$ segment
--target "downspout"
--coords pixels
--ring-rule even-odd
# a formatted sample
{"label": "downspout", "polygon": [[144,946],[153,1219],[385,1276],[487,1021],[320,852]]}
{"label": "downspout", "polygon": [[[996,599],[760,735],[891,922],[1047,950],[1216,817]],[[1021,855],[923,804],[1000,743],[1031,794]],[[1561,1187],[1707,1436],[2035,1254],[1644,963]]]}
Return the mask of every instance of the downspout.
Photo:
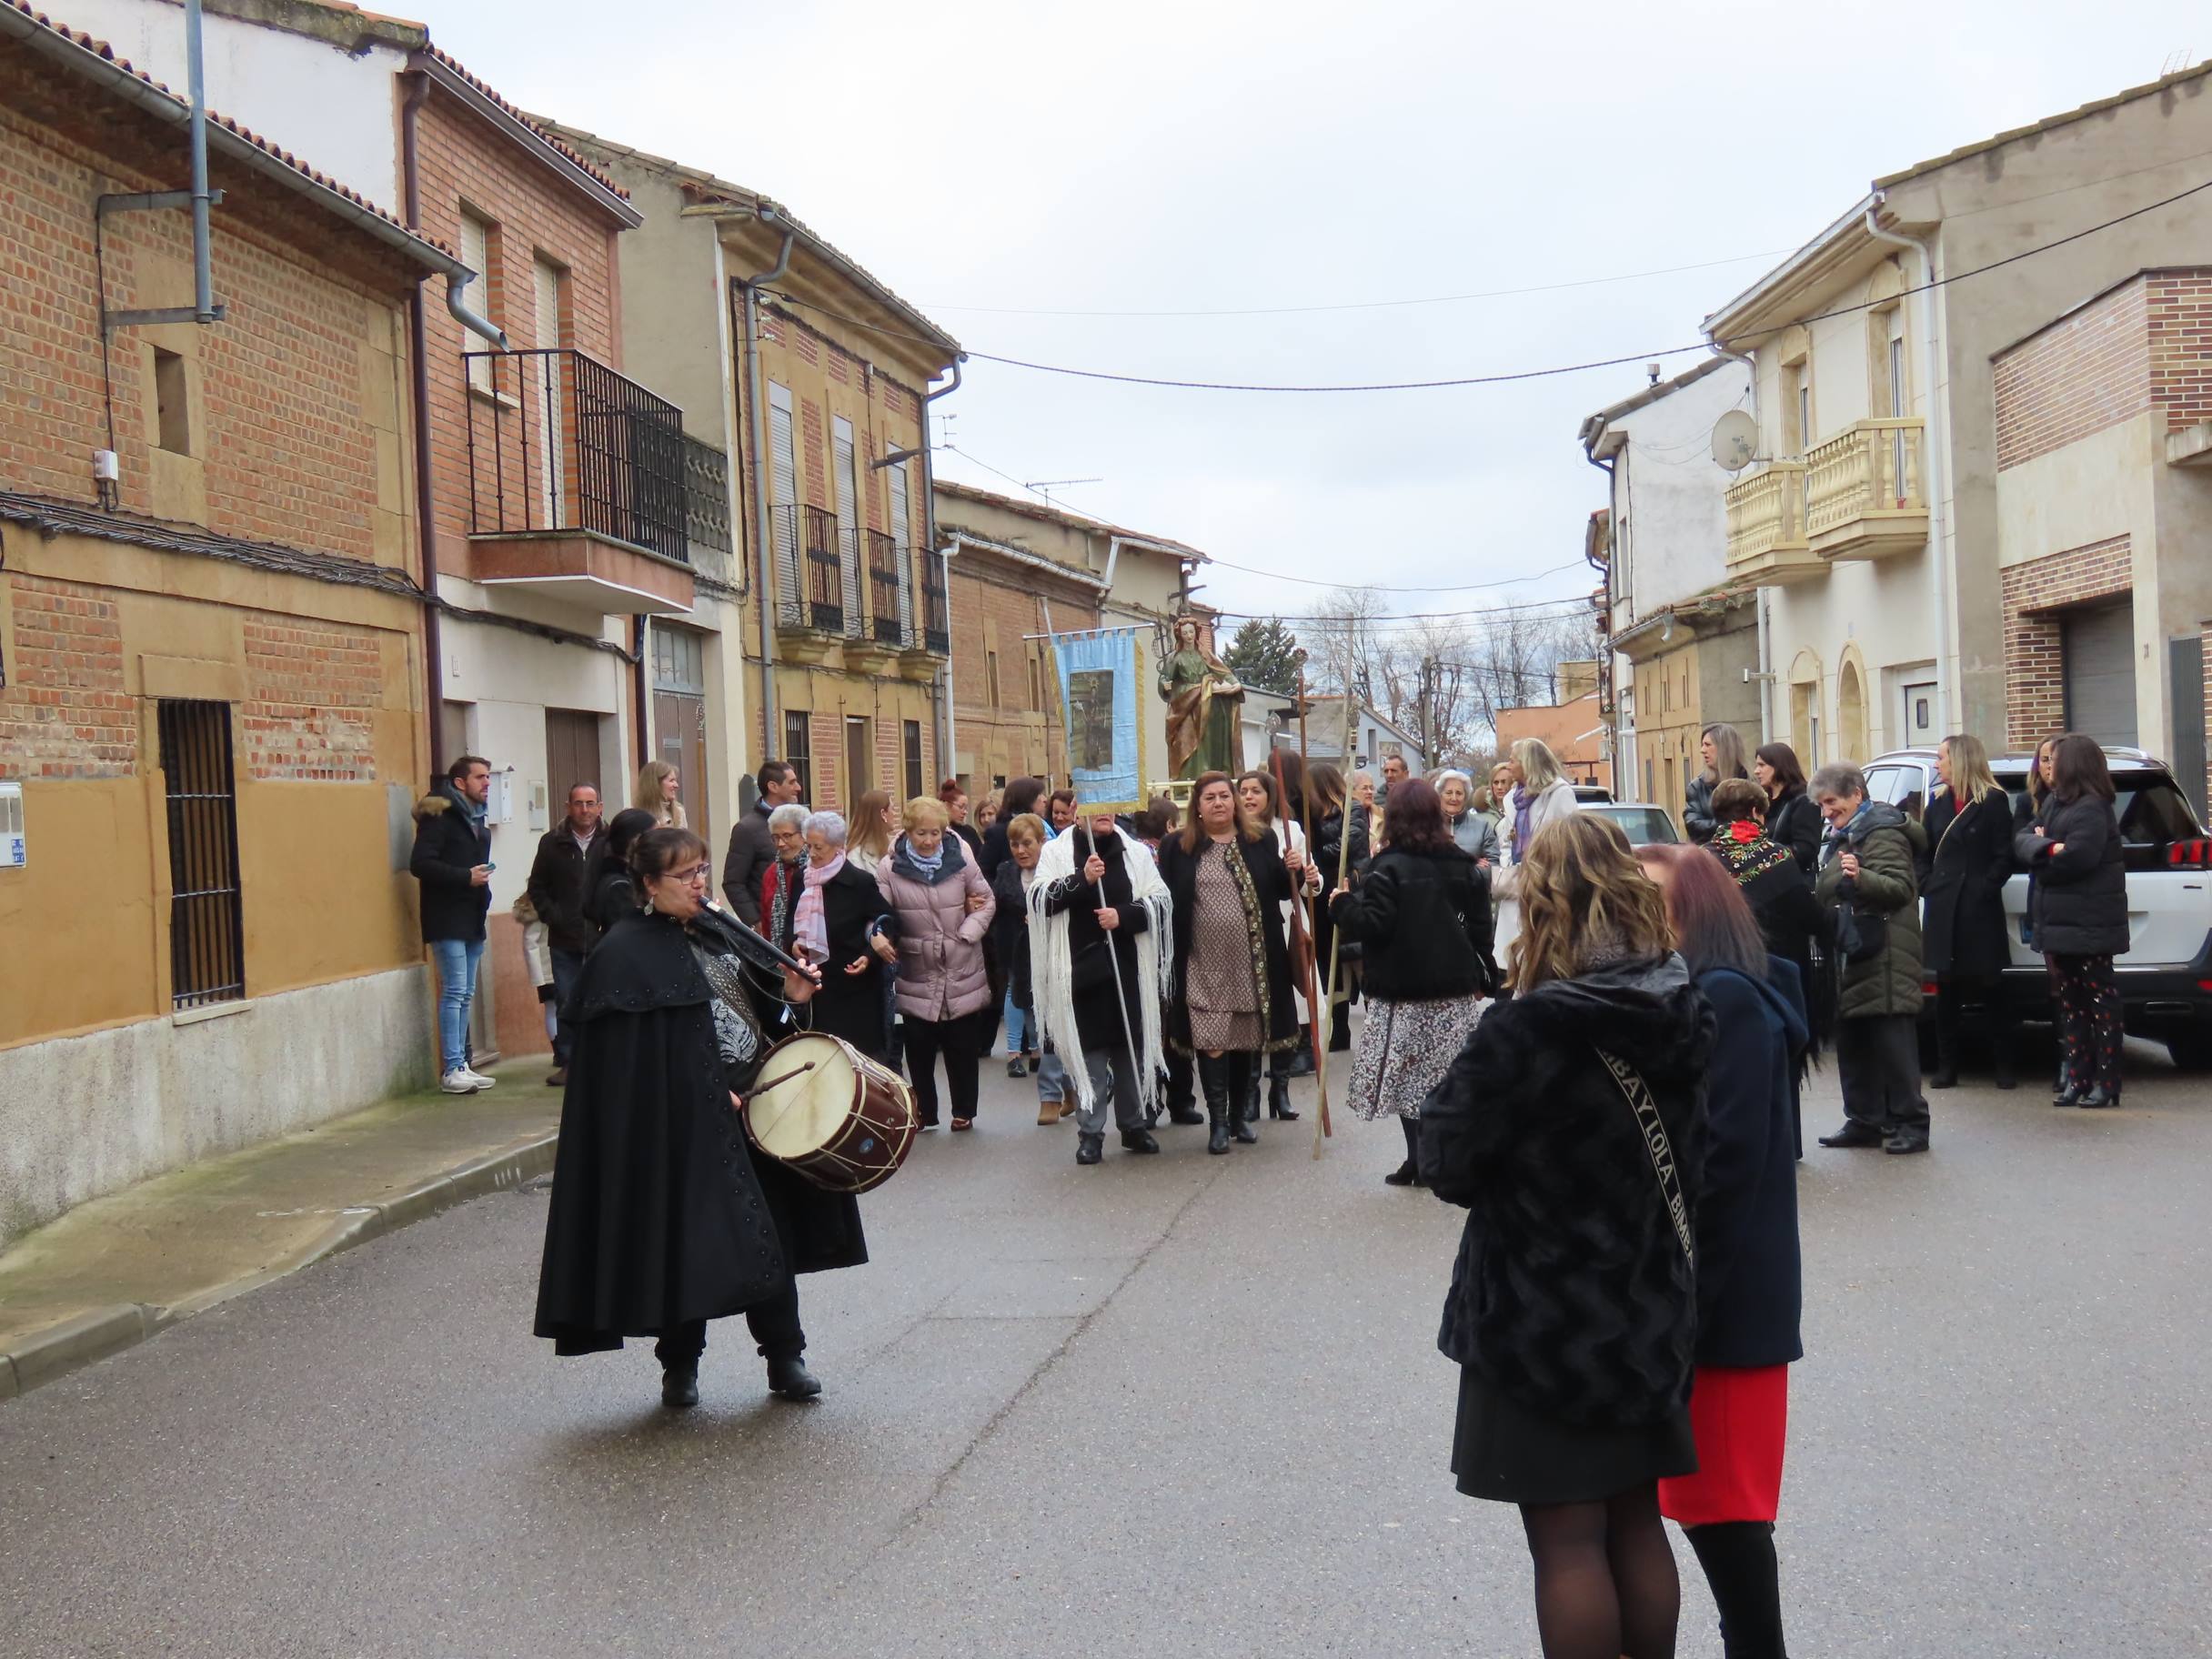
{"label": "downspout", "polygon": [[[1755,607],[1762,744],[1774,741],[1773,694],[1775,682],[1769,605],[1770,589],[1764,585],[1757,588]],[[1716,356],[1745,365],[1748,374],[1755,424],[1758,417],[1758,377],[1756,364],[1750,355],[1731,350],[1715,340],[1708,344]]]}
{"label": "downspout", "polygon": [[220,321],[223,314],[215,306],[212,288],[210,207],[211,196],[208,179],[206,110],[204,70],[202,0],[186,0],[186,47],[190,113],[189,141],[191,185],[190,190],[195,274],[194,321],[204,326]]}
{"label": "downspout", "polygon": [[[1602,568],[1589,555],[1585,546],[1585,559],[1605,578],[1607,633],[1600,663],[1600,708],[1612,704],[1613,724],[1604,729],[1614,765],[1614,781],[1617,789],[1624,771],[1633,772],[1633,767],[1623,760],[1627,749],[1621,738],[1619,708],[1614,666],[1616,654],[1610,642],[1614,626],[1614,560],[1610,551]],[[1603,414],[1587,417],[1578,435],[1584,449],[1586,461],[1607,478],[1608,534],[1616,534],[1619,522],[1618,479],[1614,462],[1596,456],[1595,449],[1608,426]]]}
{"label": "downspout", "polygon": [[[743,297],[743,336],[745,389],[748,410],[746,439],[755,518],[753,585],[757,599],[764,760],[775,754],[777,742],[773,622],[769,576],[770,510],[762,469],[762,454],[765,447],[764,382],[759,350],[759,287],[779,280],[788,271],[795,243],[795,231],[786,228],[775,264],[769,269],[737,285]],[[773,210],[762,206],[757,216],[764,225],[775,221]]]}
{"label": "downspout", "polygon": [[[950,625],[950,545],[940,550],[934,507],[934,483],[929,405],[959,389],[962,382],[963,356],[956,356],[951,366],[951,378],[945,387],[925,392],[922,401],[920,441],[927,556],[940,559],[940,582],[946,601],[949,643]],[[939,771],[940,778],[955,776],[956,719],[950,686],[948,664],[940,664],[932,679],[932,694],[939,729]]]}
{"label": "downspout", "polygon": [[1881,228],[1876,218],[1885,197],[1878,192],[1864,220],[1869,235],[1875,240],[1916,250],[1921,257],[1923,280],[1916,294],[1919,327],[1926,357],[1925,397],[1927,413],[1925,452],[1931,585],[1936,627],[1936,725],[1939,731],[1952,730],[1950,654],[1951,610],[1946,568],[1944,480],[1947,478],[1948,422],[1937,401],[1941,363],[1936,324],[1936,256],[1930,240]]}

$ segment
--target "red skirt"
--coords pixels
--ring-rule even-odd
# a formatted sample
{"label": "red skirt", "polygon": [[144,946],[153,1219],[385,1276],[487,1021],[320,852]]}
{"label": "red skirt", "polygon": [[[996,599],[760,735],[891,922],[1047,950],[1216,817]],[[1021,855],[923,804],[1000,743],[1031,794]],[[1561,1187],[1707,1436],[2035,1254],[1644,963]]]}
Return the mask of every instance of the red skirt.
{"label": "red skirt", "polygon": [[1772,1522],[1776,1518],[1786,1439],[1788,1365],[1756,1368],[1697,1367],[1689,1408],[1699,1463],[1696,1473],[1658,1481],[1661,1513],[1684,1526],[1735,1522]]}

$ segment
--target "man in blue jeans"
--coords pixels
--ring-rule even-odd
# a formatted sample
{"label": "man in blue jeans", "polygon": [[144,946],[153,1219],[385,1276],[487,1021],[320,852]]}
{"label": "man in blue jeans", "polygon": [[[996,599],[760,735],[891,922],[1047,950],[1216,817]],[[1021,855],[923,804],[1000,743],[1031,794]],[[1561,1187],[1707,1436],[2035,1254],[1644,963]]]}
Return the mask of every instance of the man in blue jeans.
{"label": "man in blue jeans", "polygon": [[419,883],[421,933],[436,961],[439,980],[438,1019],[441,1090],[450,1094],[468,1094],[493,1086],[496,1080],[476,1073],[468,1063],[469,1019],[478,969],[486,940],[492,869],[487,810],[490,769],[484,758],[465,754],[450,763],[446,779],[415,806],[417,831],[409,869]]}

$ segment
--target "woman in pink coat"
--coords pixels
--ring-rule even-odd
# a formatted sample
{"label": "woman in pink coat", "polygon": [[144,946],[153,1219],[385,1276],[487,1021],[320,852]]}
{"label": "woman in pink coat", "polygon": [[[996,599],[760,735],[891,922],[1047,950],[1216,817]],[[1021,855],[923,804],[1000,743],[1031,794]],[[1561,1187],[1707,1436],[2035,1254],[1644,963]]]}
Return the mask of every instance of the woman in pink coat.
{"label": "woman in pink coat", "polygon": [[949,815],[942,802],[919,796],[904,808],[904,832],[876,874],[890,915],[876,950],[900,968],[895,1001],[904,1021],[905,1054],[921,1129],[935,1128],[939,1117],[934,1062],[941,1052],[951,1095],[951,1130],[968,1131],[976,1116],[981,1039],[974,1026],[992,1002],[983,946],[997,906],[990,885],[963,841],[947,833]]}

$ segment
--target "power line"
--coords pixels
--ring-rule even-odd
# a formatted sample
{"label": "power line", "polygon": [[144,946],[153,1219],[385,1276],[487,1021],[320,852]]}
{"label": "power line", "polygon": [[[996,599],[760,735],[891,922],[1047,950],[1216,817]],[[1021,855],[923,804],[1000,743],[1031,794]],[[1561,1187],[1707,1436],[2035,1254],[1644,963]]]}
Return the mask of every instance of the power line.
{"label": "power line", "polygon": [[1107,318],[1155,318],[1261,317],[1330,313],[1423,307],[1563,291],[1715,268],[1783,255],[1794,250],[1783,248],[1654,269],[1523,287],[1419,297],[1327,304],[1242,307],[1163,309],[1096,309],[942,305],[926,306],[929,310],[989,315]]}
{"label": "power line", "polygon": [[[1347,394],[1440,389],[1523,382],[1713,350],[1713,343],[1703,341],[1565,365],[1527,370],[1426,380],[1301,384],[1245,383],[1143,376],[1044,363],[977,351],[962,353],[969,358],[1069,377],[1171,389],[1277,394]],[[1845,305],[1740,337],[1738,345],[1771,337],[1792,327],[1885,307],[1900,297],[1946,287],[2066,246],[2176,204],[2212,187],[2210,178],[2175,194],[2063,236],[1963,271],[1901,288],[1897,296]],[[937,346],[939,342],[852,317],[777,290],[775,297],[880,335]]]}
{"label": "power line", "polygon": [[1360,582],[1349,583],[1321,578],[1307,578],[1238,564],[1207,555],[1206,566],[1266,577],[1277,581],[1336,589],[1385,593],[1451,593],[1485,590],[1521,585],[1584,565],[1579,558],[1542,571],[1493,581],[1436,586],[1408,586]]}

